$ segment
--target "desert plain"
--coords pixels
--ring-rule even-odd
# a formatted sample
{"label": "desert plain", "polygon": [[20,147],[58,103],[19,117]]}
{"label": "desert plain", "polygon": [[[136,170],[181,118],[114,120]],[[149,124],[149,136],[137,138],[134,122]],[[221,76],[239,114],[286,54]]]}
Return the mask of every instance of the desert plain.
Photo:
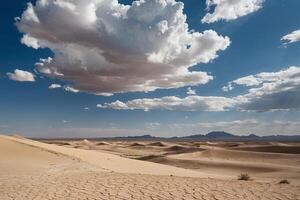
{"label": "desert plain", "polygon": [[[205,141],[109,141],[78,139],[41,140],[37,141],[16,136],[0,136],[0,200],[47,199],[95,199],[170,199],[231,200],[239,199],[252,200],[262,199],[277,200],[295,200],[300,199],[300,143],[294,142],[243,142]],[[249,180],[237,180],[241,174],[249,175]]]}

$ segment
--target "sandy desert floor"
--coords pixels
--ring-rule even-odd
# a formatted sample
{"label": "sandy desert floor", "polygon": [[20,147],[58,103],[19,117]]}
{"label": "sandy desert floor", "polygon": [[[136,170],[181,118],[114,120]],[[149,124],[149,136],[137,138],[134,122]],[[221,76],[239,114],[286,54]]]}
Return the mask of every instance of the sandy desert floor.
{"label": "sandy desert floor", "polygon": [[122,157],[158,163],[193,170],[201,173],[208,177],[226,178],[233,179],[242,173],[248,173],[255,181],[270,182],[275,182],[282,179],[286,179],[300,184],[300,143],[282,142],[171,142],[149,141],[92,141],[86,140],[64,141],[48,140],[44,142],[72,148],[90,150],[118,155]]}
{"label": "sandy desert floor", "polygon": [[[81,199],[218,199],[222,200],[243,199],[272,199],[293,200],[300,199],[300,168],[299,145],[291,143],[261,143],[257,145],[249,143],[214,143],[208,142],[204,143],[182,142],[107,142],[83,140],[79,141],[46,141],[53,145],[16,137],[0,136],[0,199]],[[248,173],[253,180],[247,181],[238,181],[237,177],[239,173]],[[277,184],[281,179],[288,179],[291,184]]]}

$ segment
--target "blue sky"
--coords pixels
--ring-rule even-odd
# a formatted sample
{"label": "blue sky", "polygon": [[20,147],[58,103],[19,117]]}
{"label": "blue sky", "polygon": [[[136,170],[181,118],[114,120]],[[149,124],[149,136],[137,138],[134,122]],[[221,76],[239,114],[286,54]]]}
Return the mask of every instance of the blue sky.
{"label": "blue sky", "polygon": [[[27,8],[28,1],[12,0],[0,7],[0,40],[1,44],[0,65],[0,132],[6,134],[20,133],[27,136],[42,137],[91,137],[150,134],[160,136],[186,135],[199,133],[203,134],[213,130],[223,130],[242,135],[254,133],[259,135],[282,134],[299,134],[300,122],[299,103],[300,85],[299,76],[300,56],[300,36],[292,32],[300,29],[300,15],[298,11],[300,4],[298,0],[252,1],[260,7],[246,14],[240,13],[233,19],[226,15],[216,21],[207,23],[201,21],[208,11],[205,0],[195,0],[183,1],[189,31],[200,32],[211,30],[216,34],[213,43],[205,35],[200,43],[196,40],[188,41],[191,46],[201,46],[195,53],[175,55],[184,62],[189,71],[208,72],[197,80],[179,81],[175,78],[179,75],[176,69],[180,66],[175,61],[170,64],[155,57],[155,62],[141,60],[142,66],[136,66],[136,62],[131,60],[124,64],[109,65],[109,71],[123,77],[125,82],[109,82],[106,88],[99,87],[105,82],[92,81],[93,73],[105,73],[97,70],[108,66],[107,61],[94,63],[92,54],[83,58],[87,66],[73,66],[73,62],[69,63],[68,53],[73,54],[63,44],[72,45],[78,54],[93,48],[109,52],[115,50],[113,45],[116,41],[118,59],[123,62],[127,52],[133,52],[134,58],[142,59],[150,54],[163,49],[162,58],[168,58],[164,48],[147,37],[138,27],[134,33],[118,31],[113,37],[107,36],[102,42],[87,40],[82,44],[76,43],[78,38],[91,37],[82,30],[87,23],[83,17],[76,29],[62,31],[63,27],[74,27],[71,16],[53,6],[37,7],[32,3],[40,24],[36,25],[23,16],[15,25],[15,17],[20,17]],[[51,70],[55,68],[64,72],[63,78],[54,74],[45,74],[36,64],[40,58],[54,57],[61,54],[60,61],[68,64],[68,70],[57,61],[48,66]],[[133,22],[142,15],[138,9],[133,15],[131,21],[120,21],[118,25],[107,15],[103,23],[116,29],[127,31]],[[51,18],[51,9],[63,17],[62,23],[53,19],[51,33],[62,41],[50,41],[46,34],[40,34],[36,31],[44,30],[49,31],[46,18]],[[14,71],[17,69],[34,74],[34,81],[15,79],[7,73],[18,76]],[[37,49],[32,48],[32,41],[22,44],[20,39],[26,34],[32,36],[39,44]],[[162,85],[156,78],[160,73],[165,73],[176,79]],[[218,9],[230,9],[230,7],[239,5],[222,4],[212,6],[209,12],[212,13]],[[203,62],[197,58],[203,56],[206,51],[210,54],[218,56]],[[133,40],[141,35],[143,42],[129,43],[130,34],[134,35]],[[169,22],[167,14],[169,12],[166,7],[159,16]],[[148,72],[136,72],[140,68],[151,69],[152,65],[159,66]],[[139,22],[142,28],[148,19],[146,14]],[[228,91],[221,90],[230,83],[235,88]],[[154,88],[144,85],[149,80],[154,81]],[[137,88],[131,83],[137,79],[142,79]],[[59,84],[61,88],[49,89],[50,84]],[[234,81],[250,75],[254,75],[245,81]],[[102,16],[104,10],[98,9],[98,21]],[[156,70],[155,80],[147,74]],[[112,93],[112,96],[95,95],[95,93]],[[131,5],[132,1],[119,1],[120,4]],[[81,67],[87,67],[86,75],[81,71]],[[213,77],[205,83],[199,79]],[[186,94],[189,87],[196,93]],[[189,37],[191,32],[177,34]],[[290,34],[289,40],[280,40],[285,36]],[[267,90],[262,86],[270,84],[271,89]],[[79,7],[79,1],[75,0],[72,4]],[[166,39],[162,37],[156,39],[166,43]],[[207,46],[203,47],[203,40],[208,40]],[[66,91],[68,86],[77,92]],[[168,52],[176,48],[170,45]],[[157,11],[148,9],[144,13]],[[213,47],[223,42],[223,46]],[[112,104],[117,101],[123,105]],[[110,68],[116,67],[116,72]],[[267,72],[267,76],[260,73]],[[191,59],[196,59],[192,64]],[[257,83],[251,85],[251,81]],[[259,91],[254,93],[255,88]],[[138,51],[139,46],[142,50]]]}

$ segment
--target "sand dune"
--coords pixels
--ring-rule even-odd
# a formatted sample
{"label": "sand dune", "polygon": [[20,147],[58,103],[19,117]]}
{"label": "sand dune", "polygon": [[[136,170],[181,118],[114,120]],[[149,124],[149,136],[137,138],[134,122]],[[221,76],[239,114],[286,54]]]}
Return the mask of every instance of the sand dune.
{"label": "sand dune", "polygon": [[221,149],[210,149],[200,152],[188,153],[173,155],[168,155],[167,158],[168,160],[160,163],[168,164],[168,162],[175,163],[174,166],[192,169],[196,169],[205,172],[215,174],[223,174],[232,175],[240,173],[250,173],[254,177],[261,180],[271,179],[279,179],[280,177],[284,177],[295,181],[300,182],[300,155],[287,154],[271,153],[251,152],[231,150]]}
{"label": "sand dune", "polygon": [[245,173],[251,174],[252,177],[259,173],[269,173],[278,171],[278,168],[268,165],[254,163],[254,164],[249,163],[235,162],[230,162],[222,160],[217,160],[193,159],[189,160],[187,157],[183,162],[183,160],[170,157],[158,156],[146,156],[139,159],[143,160],[175,166],[183,168],[198,170],[207,174],[214,175],[219,174],[219,175],[223,174],[223,178],[229,179],[237,176],[238,174]]}
{"label": "sand dune", "polygon": [[95,145],[109,145],[111,143],[105,142],[101,141],[103,142],[99,142]]}
{"label": "sand dune", "polygon": [[177,157],[183,159],[187,158],[190,159],[196,159],[200,157],[204,158],[213,159],[235,160],[240,161],[253,161],[257,162],[261,161],[262,162],[266,162],[266,160],[274,162],[279,162],[280,164],[281,160],[279,159],[284,159],[292,161],[294,159],[297,163],[297,158],[298,160],[300,159],[300,155],[293,155],[278,153],[269,153],[253,152],[241,151],[222,149],[208,149],[203,151],[190,154],[187,157],[187,154],[182,154],[172,157]]}
{"label": "sand dune", "polygon": [[[0,200],[31,199],[43,200],[54,199],[64,200],[83,199],[175,199],[201,199],[205,200],[216,199],[228,200],[249,199],[260,199],[265,200],[269,199],[290,200],[300,199],[300,185],[293,181],[289,185],[277,184],[278,180],[266,183],[254,181],[239,181],[226,176],[216,175],[161,164],[124,158],[117,155],[91,150],[78,149],[50,144],[19,138],[0,136]],[[235,154],[230,152],[223,153],[213,149],[208,152],[201,152],[187,153],[175,155],[160,156],[168,162],[186,163],[198,161],[201,156],[209,159],[215,156],[221,160],[230,154]],[[89,146],[98,145],[95,142],[89,141]],[[111,143],[99,146],[115,146]],[[278,159],[287,159],[282,154]],[[182,162],[184,158],[189,159],[188,162]],[[153,156],[152,159],[159,159],[159,156]],[[67,146],[71,146],[72,142],[67,142]],[[247,159],[254,159],[249,155]],[[160,149],[169,147],[156,147]],[[123,145],[128,147],[128,143]],[[253,152],[243,152],[251,154]]]}
{"label": "sand dune", "polygon": [[167,152],[167,154],[179,154],[184,153],[197,152],[202,150],[202,149],[194,147],[174,145],[174,146],[169,147],[163,150]]}
{"label": "sand dune", "polygon": [[173,145],[175,146],[172,146],[166,149],[168,151],[180,151],[185,150],[188,148],[181,146],[177,145]]}
{"label": "sand dune", "polygon": [[144,147],[145,145],[141,143],[136,142],[131,144],[130,145],[130,146],[135,147]]}
{"label": "sand dune", "polygon": [[275,145],[269,145],[257,147],[238,147],[235,149],[240,150],[246,151],[263,152],[278,153],[295,154],[300,154],[300,146],[293,146],[286,144],[282,144],[278,143]]}
{"label": "sand dune", "polygon": [[163,147],[168,146],[166,143],[162,142],[155,142],[147,144],[150,146],[154,146]]}
{"label": "sand dune", "polygon": [[114,155],[106,153],[93,151],[94,150],[88,150],[69,148],[41,143],[40,142],[24,139],[12,138],[4,136],[1,136],[1,138],[7,139],[23,144],[33,146],[40,149],[54,153],[63,155],[78,159],[98,167],[105,170],[117,172],[122,173],[150,174],[155,175],[168,175],[175,174],[178,176],[182,176],[199,177],[205,175],[194,171],[168,166],[152,163],[135,160],[129,159]]}
{"label": "sand dune", "polygon": [[[14,138],[9,138],[0,136],[0,166],[1,174],[13,175],[20,172],[25,173],[35,170],[44,169],[55,163],[66,161],[71,161],[71,159],[62,156],[58,156],[58,154],[48,152],[47,150],[41,150],[29,145],[20,145],[16,143]],[[22,139],[17,139],[20,140]]]}
{"label": "sand dune", "polygon": [[[291,147],[297,149],[300,145],[296,143],[270,142],[217,142],[154,142],[145,141],[133,142],[112,142],[108,145],[103,146],[89,145],[88,148],[103,152],[109,152],[124,157],[168,165],[188,169],[196,170],[202,173],[229,178],[234,178],[241,173],[249,173],[256,180],[265,181],[266,179],[274,181],[280,179],[293,179],[293,181],[300,182],[299,170],[300,154],[287,153]],[[260,149],[265,148],[267,145],[273,153],[260,151]],[[251,151],[243,150],[251,147]],[[276,153],[281,150],[285,153]],[[80,147],[85,150],[88,147]]]}

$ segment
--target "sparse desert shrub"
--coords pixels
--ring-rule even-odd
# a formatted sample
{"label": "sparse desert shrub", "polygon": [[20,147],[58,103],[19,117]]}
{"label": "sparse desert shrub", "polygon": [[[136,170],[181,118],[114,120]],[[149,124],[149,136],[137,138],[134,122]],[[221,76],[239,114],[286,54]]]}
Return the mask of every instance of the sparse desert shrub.
{"label": "sparse desert shrub", "polygon": [[279,181],[278,185],[279,184],[289,184],[291,183],[287,180],[286,179]]}
{"label": "sparse desert shrub", "polygon": [[247,173],[243,173],[239,175],[238,180],[241,180],[246,181],[250,180],[250,177]]}

